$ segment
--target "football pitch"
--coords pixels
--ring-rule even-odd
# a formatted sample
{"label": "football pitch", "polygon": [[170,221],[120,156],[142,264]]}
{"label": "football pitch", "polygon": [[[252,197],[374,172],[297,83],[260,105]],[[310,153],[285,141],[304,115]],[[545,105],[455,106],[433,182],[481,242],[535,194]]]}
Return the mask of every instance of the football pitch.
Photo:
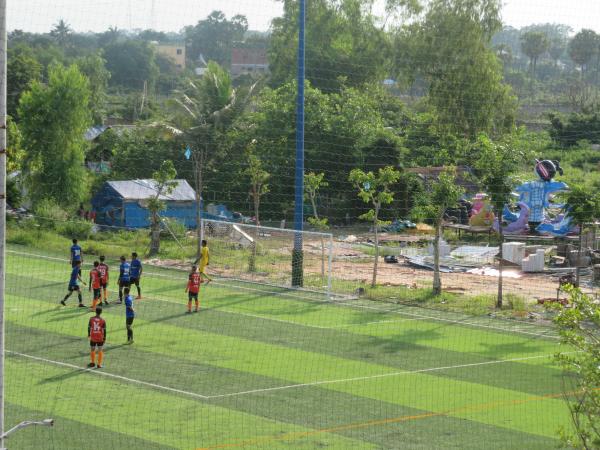
{"label": "football pitch", "polygon": [[[266,293],[261,286],[219,280],[201,289],[202,309],[199,314],[186,314],[186,272],[146,266],[142,284],[144,300],[136,301],[135,344],[126,346],[124,306],[112,304],[103,309],[108,328],[104,368],[88,370],[87,309],[78,308],[75,294],[63,308],[58,302],[65,295],[70,267],[65,259],[26,247],[10,246],[7,253],[6,308],[6,399],[7,429],[21,420],[54,418],[54,428],[28,428],[7,439],[8,449],[230,449],[311,449],[552,448],[558,444],[557,430],[570,427],[570,416],[563,397],[562,373],[553,362],[553,355],[560,349],[554,329],[532,324],[360,300],[333,303],[321,298],[300,298],[285,291]],[[114,302],[117,263],[111,260],[111,298]],[[89,270],[89,257],[82,270],[85,281]],[[85,287],[84,302],[90,304],[90,295]]]}

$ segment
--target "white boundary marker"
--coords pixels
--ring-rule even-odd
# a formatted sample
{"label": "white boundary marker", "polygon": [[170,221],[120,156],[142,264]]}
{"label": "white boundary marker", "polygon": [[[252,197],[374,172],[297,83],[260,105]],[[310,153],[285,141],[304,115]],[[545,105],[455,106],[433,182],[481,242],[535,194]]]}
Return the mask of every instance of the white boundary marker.
{"label": "white boundary marker", "polygon": [[389,377],[402,376],[448,370],[480,366],[491,365],[552,357],[552,354],[548,354],[500,360],[496,360],[474,363],[428,368],[405,371],[400,371],[373,375],[331,380],[325,380],[264,388],[222,394],[210,395],[205,395],[148,382],[110,373],[106,371],[81,367],[76,365],[13,351],[7,350],[7,353],[36,361],[79,370],[90,374],[111,378],[160,390],[179,394],[203,400],[207,400],[224,398],[261,393],[309,387],[358,381],[367,381]]}
{"label": "white boundary marker", "polygon": [[[399,315],[406,315],[415,318],[415,320],[428,320],[452,323],[458,325],[488,329],[505,333],[515,333],[556,340],[561,338],[555,335],[549,335],[545,333],[538,333],[517,329],[505,328],[496,326],[432,316],[402,311],[381,308],[365,305],[360,305],[344,302],[318,302],[327,305],[343,305],[343,307],[374,310],[383,313],[387,313]],[[337,329],[346,327],[346,325],[333,327],[324,327],[316,325],[303,324],[298,322],[288,321],[263,316],[220,309],[223,312],[258,318],[266,320],[293,324],[310,328],[327,329]],[[13,253],[19,255],[53,260],[58,261],[68,261],[65,259],[7,249],[7,253]],[[179,279],[168,275],[149,272],[147,274],[170,279]],[[237,286],[237,289],[251,291],[264,292],[266,291],[243,286]],[[216,285],[227,287],[229,286],[224,283],[215,282]],[[154,299],[172,303],[172,302],[160,299]],[[278,293],[274,295],[286,295],[283,293]],[[528,327],[529,324],[522,324]],[[353,326],[356,324],[352,324],[348,326]]]}
{"label": "white boundary marker", "polygon": [[157,389],[190,396],[205,400],[211,397],[188,391],[186,391],[139,380],[91,368],[83,367],[68,363],[48,359],[31,355],[13,351],[7,350],[7,353],[29,359],[37,361],[73,369],[75,369],[97,375],[120,380],[125,382],[137,384]]}

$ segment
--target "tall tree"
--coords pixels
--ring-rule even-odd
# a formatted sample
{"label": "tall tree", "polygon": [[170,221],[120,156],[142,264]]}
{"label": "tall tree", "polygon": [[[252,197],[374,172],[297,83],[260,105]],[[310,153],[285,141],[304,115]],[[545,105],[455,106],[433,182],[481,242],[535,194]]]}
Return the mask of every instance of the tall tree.
{"label": "tall tree", "polygon": [[143,89],[145,82],[151,88],[154,84],[159,73],[155,58],[155,51],[148,42],[130,39],[123,41],[116,41],[106,46],[104,50],[104,57],[106,61],[106,67],[111,74],[110,84],[131,88],[139,90]]}
{"label": "tall tree", "polygon": [[445,214],[448,208],[455,206],[460,198],[464,194],[464,189],[456,184],[456,168],[449,166],[440,175],[438,179],[430,184],[419,199],[413,213],[418,218],[432,220],[435,230],[435,236],[433,245],[434,251],[434,265],[433,288],[433,295],[439,295],[442,293],[442,284],[440,274],[440,243],[442,235],[442,227]]}
{"label": "tall tree", "polygon": [[25,45],[22,44],[8,49],[7,74],[7,84],[8,88],[7,103],[7,114],[17,118],[17,110],[21,93],[25,91],[31,82],[40,79],[42,70],[41,64],[37,61],[31,48]]}
{"label": "tall tree", "polygon": [[593,30],[587,29],[583,29],[573,37],[569,43],[568,48],[569,57],[580,67],[582,79],[588,65],[598,50],[598,35]]}
{"label": "tall tree", "polygon": [[499,223],[498,231],[499,235],[499,266],[498,289],[496,306],[501,309],[503,301],[503,249],[504,237],[501,218],[503,213],[504,206],[508,204],[517,182],[515,174],[523,160],[523,153],[507,143],[498,143],[494,142],[484,135],[480,135],[474,149],[479,156],[476,166],[481,184],[489,194],[494,211]]}
{"label": "tall tree", "polygon": [[51,67],[47,84],[36,81],[31,84],[31,89],[23,94],[19,105],[20,127],[23,137],[23,147],[26,152],[22,167],[28,180],[29,192],[34,203],[49,198],[64,206],[74,207],[86,196],[86,172],[84,166],[84,158],[86,143],[83,135],[91,123],[89,108],[89,98],[90,94],[88,81],[74,64],[68,68],[57,66]]}
{"label": "tall tree", "polygon": [[229,67],[231,60],[231,54],[234,42],[243,40],[245,34],[248,29],[248,23],[246,17],[242,15],[236,15],[228,20],[222,11],[213,11],[207,18],[198,22],[195,26],[186,28],[185,31],[187,46],[186,56],[195,63],[201,54],[206,61],[212,60],[225,67]]}
{"label": "tall tree", "polygon": [[586,228],[600,217],[600,194],[593,192],[588,188],[576,185],[571,187],[570,191],[566,195],[565,201],[569,208],[569,215],[572,219],[579,227],[578,262],[576,268],[576,285],[579,286],[580,278],[582,253],[583,251],[583,235]]}
{"label": "tall tree", "polygon": [[50,33],[58,45],[62,47],[66,47],[70,44],[73,32],[73,31],[68,23],[61,18],[54,26]]}
{"label": "tall tree", "polygon": [[570,299],[569,307],[555,306],[559,313],[555,315],[554,322],[558,328],[561,339],[561,346],[566,350],[556,355],[557,360],[564,370],[563,378],[564,386],[564,397],[567,402],[573,427],[564,431],[561,436],[565,447],[580,449],[595,449],[600,448],[600,390],[600,369],[600,309],[596,301],[589,296],[582,293],[580,289],[569,288]]}
{"label": "tall tree", "polygon": [[[317,197],[321,188],[327,187],[329,184],[324,179],[325,174],[322,172],[318,174],[310,172],[304,175],[305,199],[309,200],[312,208],[312,216],[307,219],[309,223],[318,231],[322,232],[329,229],[328,220],[326,217],[319,217],[317,205]],[[320,235],[321,247],[321,277],[324,278],[325,274],[325,246],[323,235]]]}
{"label": "tall tree", "polygon": [[[176,92],[176,96],[171,104],[171,114],[167,126],[174,134],[182,137],[188,145],[194,165],[194,174],[198,208],[198,223],[200,223],[201,201],[204,188],[206,182],[205,175],[209,169],[213,169],[222,149],[220,145],[221,138],[236,116],[245,108],[258,84],[253,84],[243,95],[233,88],[230,76],[218,63],[210,61],[207,70],[199,80],[188,80],[185,89]],[[198,252],[200,252],[200,226],[198,226]]]}
{"label": "tall tree", "polygon": [[354,169],[350,172],[349,181],[355,186],[358,191],[358,196],[363,202],[368,204],[372,207],[367,213],[363,214],[360,218],[372,223],[374,234],[375,254],[371,287],[375,287],[376,283],[379,255],[379,248],[378,229],[385,222],[380,219],[380,213],[382,206],[387,205],[392,203],[394,194],[391,190],[392,185],[397,182],[400,177],[400,172],[389,166],[380,169],[376,174],[370,171],[366,172],[360,169]]}
{"label": "tall tree", "polygon": [[269,192],[269,187],[268,182],[270,175],[263,167],[263,163],[254,150],[257,141],[253,141],[249,146],[246,154],[247,166],[243,173],[248,177],[250,184],[249,194],[252,199],[254,207],[254,215],[257,226],[260,226],[260,206],[262,197]]}
{"label": "tall tree", "polygon": [[564,54],[567,46],[566,44],[566,40],[562,38],[555,38],[550,41],[548,50],[549,54],[554,62],[555,66],[557,66],[559,61]]}
{"label": "tall tree", "polygon": [[501,25],[499,0],[431,0],[423,21],[415,22],[410,28],[409,50],[398,53],[403,58],[397,65],[425,79],[428,84],[428,99],[436,111],[438,126],[444,130],[473,139],[481,132],[499,134],[513,127],[516,103],[509,86],[503,83],[501,66],[491,47],[491,38]]}
{"label": "tall tree", "polygon": [[[362,0],[311,0],[307,5],[306,35],[306,78],[315,87],[328,93],[339,90],[342,85],[359,86],[366,82],[380,82],[387,73],[389,56],[391,50],[389,37],[377,22],[375,15],[370,10],[371,4]],[[273,86],[279,86],[294,79],[297,65],[296,56],[297,42],[298,6],[296,0],[283,0],[283,16],[273,20],[269,60]],[[389,15],[401,9],[409,14],[419,8],[416,1],[395,0],[387,2]]]}
{"label": "tall tree", "polygon": [[530,68],[532,76],[535,78],[537,64],[539,57],[543,55],[548,50],[550,43],[547,36],[542,32],[529,31],[521,36],[521,50],[530,58]]}
{"label": "tall tree", "polygon": [[106,96],[106,92],[111,74],[105,67],[106,62],[100,53],[95,53],[77,59],[76,63],[79,69],[87,78],[89,82],[90,91],[89,106],[94,123],[99,124],[103,123],[105,111]]}
{"label": "tall tree", "polygon": [[160,212],[166,209],[166,205],[164,198],[171,194],[178,184],[174,180],[178,174],[171,160],[165,160],[157,171],[154,172],[153,177],[155,194],[148,201],[148,209],[150,213],[151,233],[151,239],[149,255],[155,255],[159,253],[160,249],[160,229],[161,221]]}

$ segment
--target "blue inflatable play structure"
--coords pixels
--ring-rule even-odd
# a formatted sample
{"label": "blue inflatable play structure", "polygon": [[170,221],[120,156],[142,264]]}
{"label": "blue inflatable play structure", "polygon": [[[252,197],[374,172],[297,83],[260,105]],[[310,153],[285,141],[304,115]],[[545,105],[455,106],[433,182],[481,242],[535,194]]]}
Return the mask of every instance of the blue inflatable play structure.
{"label": "blue inflatable play structure", "polygon": [[[503,231],[515,234],[529,232],[558,236],[563,236],[578,231],[568,214],[568,205],[553,203],[552,198],[556,193],[568,191],[567,183],[552,180],[557,173],[564,174],[557,161],[544,160],[536,161],[535,172],[538,178],[537,180],[524,183],[515,189],[518,199],[519,215],[513,211],[506,205],[503,212],[503,221],[508,224],[503,226]],[[494,229],[498,230],[499,225],[496,219]]]}

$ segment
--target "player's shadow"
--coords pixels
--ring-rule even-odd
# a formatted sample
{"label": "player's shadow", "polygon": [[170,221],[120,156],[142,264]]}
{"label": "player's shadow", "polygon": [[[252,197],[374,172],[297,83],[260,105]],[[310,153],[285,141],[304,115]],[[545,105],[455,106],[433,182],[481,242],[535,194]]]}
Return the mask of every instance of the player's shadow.
{"label": "player's shadow", "polygon": [[41,379],[38,383],[39,385],[61,382],[81,375],[92,371],[93,370],[83,367],[79,369],[73,369],[72,371],[58,375],[53,376]]}

